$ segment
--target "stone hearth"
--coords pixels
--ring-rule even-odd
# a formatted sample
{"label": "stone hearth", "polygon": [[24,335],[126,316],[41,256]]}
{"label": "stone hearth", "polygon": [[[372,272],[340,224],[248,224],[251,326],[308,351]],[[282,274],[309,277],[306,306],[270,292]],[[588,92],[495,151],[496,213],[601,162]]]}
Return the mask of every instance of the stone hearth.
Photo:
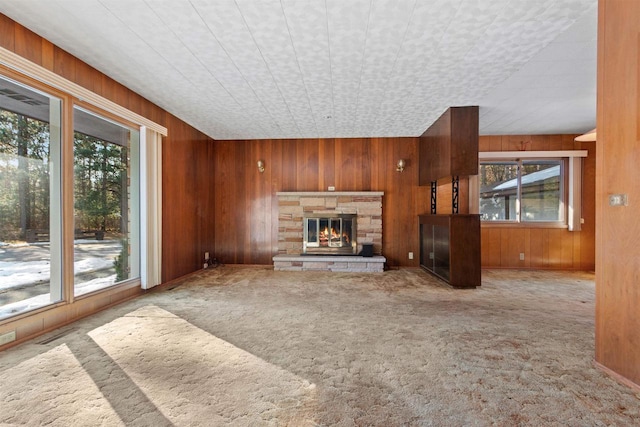
{"label": "stone hearth", "polygon": [[274,266],[274,270],[279,271],[314,271],[353,272],[380,272],[384,271],[384,265],[386,258],[382,256],[365,257],[359,256],[333,256],[301,255],[297,256],[287,255],[278,255],[273,258]]}
{"label": "stone hearth", "polygon": [[[295,270],[366,271],[383,271],[385,259],[381,254],[382,244],[382,200],[383,192],[278,192],[279,211],[278,244],[278,255],[273,258],[275,270]],[[349,214],[357,214],[357,234],[358,254],[362,249],[362,243],[373,244],[374,257],[323,255],[318,256],[302,255],[304,234],[303,227],[303,219],[305,214],[320,214],[324,215]]]}

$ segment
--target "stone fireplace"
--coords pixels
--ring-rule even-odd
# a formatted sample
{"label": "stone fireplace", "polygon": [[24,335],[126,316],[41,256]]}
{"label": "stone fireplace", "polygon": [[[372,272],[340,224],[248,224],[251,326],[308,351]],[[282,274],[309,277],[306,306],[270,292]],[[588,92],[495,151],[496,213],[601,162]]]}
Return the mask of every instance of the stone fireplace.
{"label": "stone fireplace", "polygon": [[[274,269],[281,270],[382,271],[386,259],[381,256],[382,244],[382,200],[383,192],[278,192],[278,254],[274,259]],[[373,257],[359,257],[363,244],[373,245]]]}

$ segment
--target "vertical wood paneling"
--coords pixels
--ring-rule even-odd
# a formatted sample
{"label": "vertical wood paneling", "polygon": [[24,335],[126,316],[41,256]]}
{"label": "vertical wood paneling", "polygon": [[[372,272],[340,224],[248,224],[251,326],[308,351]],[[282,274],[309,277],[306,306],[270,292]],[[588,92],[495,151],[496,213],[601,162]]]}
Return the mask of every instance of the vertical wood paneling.
{"label": "vertical wood paneling", "polygon": [[[236,144],[242,144],[242,141],[230,142],[224,142],[216,141],[215,146],[215,158],[213,176],[213,183],[215,195],[215,233],[216,241],[215,250],[217,258],[224,259],[224,262],[233,263],[237,262],[235,254],[231,249],[235,247],[234,236],[235,230],[238,228],[236,212],[242,210],[236,208],[236,196],[238,192],[236,188],[236,182],[234,174],[234,167],[232,162],[236,160],[235,148]],[[222,223],[226,225],[223,227],[218,225]]]}
{"label": "vertical wood paneling", "polygon": [[39,65],[42,65],[42,38],[24,27],[15,24],[14,34],[15,32],[14,48],[14,52],[19,55]]}
{"label": "vertical wood paneling", "polygon": [[[296,191],[298,188],[297,181],[298,171],[297,148],[298,144],[296,140],[286,140],[284,141],[280,141],[282,145],[282,179],[281,183],[282,191]],[[272,143],[268,140],[265,140],[264,143]]]}
{"label": "vertical wood paneling", "polygon": [[[595,156],[593,143],[574,143],[575,135],[503,135],[501,136],[481,136],[479,143],[482,151],[519,151],[523,148],[527,151],[534,151],[589,149],[589,156],[583,160],[583,217],[585,221],[581,231],[570,232],[565,229],[549,229],[534,227],[501,227],[495,224],[483,226],[483,230],[499,230],[501,238],[496,240],[492,232],[484,232],[481,236],[493,238],[492,244],[482,243],[482,266],[497,268],[567,269],[592,271],[595,267],[595,236],[594,229],[595,211],[593,207],[595,198]],[[442,184],[438,189],[439,193],[444,193],[446,197],[450,197],[450,190]],[[525,252],[525,261],[520,261],[518,255]],[[495,253],[500,253],[500,261],[496,263]],[[437,207],[440,211],[440,199]],[[499,245],[498,250],[493,247]]]}
{"label": "vertical wood paneling", "polygon": [[566,245],[570,240],[572,236],[568,235],[564,239],[564,230],[552,229],[548,229],[549,237],[549,255],[548,264],[550,268],[560,269],[561,268],[565,268],[566,262]]}
{"label": "vertical wood paneling", "polygon": [[332,139],[321,139],[319,142],[319,160],[324,167],[318,169],[318,184],[317,191],[328,191],[328,186],[335,186],[335,164],[332,163],[335,158],[335,141]]}
{"label": "vertical wood paneling", "polygon": [[[401,251],[401,242],[402,238],[398,227],[397,218],[397,210],[403,208],[398,203],[398,190],[400,184],[398,180],[401,178],[393,165],[397,162],[398,151],[398,144],[390,142],[393,140],[376,139],[372,146],[378,154],[373,156],[378,160],[375,168],[374,181],[379,187],[372,188],[385,188],[386,190],[382,201],[383,205],[383,245],[382,252],[388,259],[389,265],[400,265]],[[403,174],[409,172],[406,168]]]}
{"label": "vertical wood paneling", "polygon": [[320,185],[318,182],[318,176],[320,156],[319,151],[318,153],[319,144],[318,140],[297,140],[298,152],[302,153],[302,157],[298,157],[297,162],[298,166],[297,183],[297,188],[303,191],[320,191]]}
{"label": "vertical wood paneling", "polygon": [[335,150],[334,163],[336,166],[335,172],[336,186],[336,190],[341,191],[368,191],[372,188],[370,184],[371,181],[369,151],[370,145],[369,140],[357,139],[335,139]]}
{"label": "vertical wood paneling", "polygon": [[[318,139],[294,140],[215,141],[215,170],[214,176],[216,256],[224,263],[272,264],[271,257],[277,253],[277,227],[278,217],[276,191],[326,191],[329,185],[335,186],[337,191],[384,191],[383,204],[383,252],[392,266],[418,266],[418,213],[424,213],[424,207],[417,202],[417,138],[376,138],[372,139]],[[400,158],[407,160],[407,169],[401,173],[395,171],[395,162]],[[256,164],[260,156],[266,163],[265,174],[258,174]],[[414,260],[408,260],[408,252],[414,252]]]}
{"label": "vertical wood paneling", "polygon": [[214,253],[214,200],[211,194],[210,168],[213,158],[210,146],[211,140],[173,116],[169,116],[167,122],[170,138],[166,138],[163,144],[163,281],[171,280],[202,268],[204,250]]}
{"label": "vertical wood paneling", "polygon": [[478,170],[477,153],[479,145],[478,136],[478,106],[465,106],[465,107],[449,107],[419,138],[419,185],[429,186],[431,182],[447,177],[456,175],[463,176],[476,175]]}
{"label": "vertical wood paneling", "polygon": [[73,81],[75,78],[75,71],[77,60],[71,55],[65,51],[55,46],[54,51],[54,56],[53,60],[54,68],[52,71],[61,76],[69,80]]}
{"label": "vertical wood paneling", "polygon": [[[419,255],[419,241],[412,236],[419,236],[417,215],[413,218],[406,214],[420,212],[420,207],[416,202],[415,193],[412,188],[417,184],[418,174],[415,160],[417,153],[417,139],[409,140],[402,140],[398,138],[390,138],[386,140],[381,138],[374,140],[369,153],[371,166],[370,171],[372,179],[369,189],[384,188],[385,194],[383,198],[383,254],[387,257],[389,265],[406,265],[415,266]],[[403,159],[408,163],[403,173],[395,170],[398,159]],[[414,260],[409,260],[408,252],[414,252]]]}
{"label": "vertical wood paneling", "polygon": [[550,136],[548,135],[533,135],[531,138],[531,143],[528,149],[532,151],[546,151],[551,149]]}
{"label": "vertical wood paneling", "polygon": [[[250,250],[249,255],[244,257],[244,262],[250,264],[269,264],[271,260],[271,214],[272,209],[271,179],[274,170],[270,167],[271,161],[271,144],[263,144],[258,141],[250,141],[247,148],[249,163],[253,163],[253,168],[247,166],[246,173],[245,190],[247,196],[248,209],[246,210],[248,214],[245,220],[249,232],[245,234],[245,241]],[[258,171],[256,163],[258,159],[264,160],[266,166],[263,174]]]}
{"label": "vertical wood paneling", "polygon": [[484,228],[486,229],[481,229],[481,254],[485,254],[485,257],[487,257],[487,259],[483,260],[483,264],[488,267],[491,267],[491,261],[488,259],[490,252],[489,229]]}
{"label": "vertical wood paneling", "polygon": [[532,138],[528,135],[511,135],[503,137],[503,141],[502,148],[503,151],[518,151],[528,149]]}
{"label": "vertical wood paneling", "polygon": [[549,141],[550,149],[560,150],[563,149],[563,139],[562,135],[550,135],[549,137]]}
{"label": "vertical wood paneling", "polygon": [[[582,270],[595,270],[595,255],[596,250],[595,231],[596,214],[595,201],[595,197],[588,197],[582,199],[582,205],[584,222],[580,234],[580,264]],[[589,156],[583,160],[583,183],[596,183],[596,142],[589,143],[579,143],[577,149],[587,149],[589,152]]]}
{"label": "vertical wood paneling", "polygon": [[247,157],[247,149],[248,141],[241,141],[241,143],[233,145],[234,162],[230,164],[232,171],[234,195],[233,200],[233,206],[238,207],[241,213],[236,219],[236,225],[233,229],[233,234],[230,240],[233,244],[234,263],[245,264],[245,258],[250,259],[250,249],[247,244],[249,242],[251,227],[249,221],[251,217],[250,207],[251,201],[251,193],[247,195],[246,181],[252,181],[252,177],[258,173],[256,161]]}
{"label": "vertical wood paneling", "polygon": [[0,14],[0,45],[11,51],[15,51],[15,25],[14,21],[2,14]]}
{"label": "vertical wood paneling", "polygon": [[[597,161],[596,222],[597,226],[596,289],[596,361],[611,370],[640,386],[640,287],[638,283],[640,267],[640,253],[637,242],[640,231],[638,211],[640,196],[640,170],[638,166],[638,152],[640,145],[640,2],[620,0],[600,0],[599,5],[598,48]],[[628,194],[629,206],[609,206],[608,195],[613,194]]]}
{"label": "vertical wood paneling", "polygon": [[[75,69],[75,77],[73,80],[78,84],[90,90],[95,93],[102,94],[102,76],[93,74],[93,69],[87,64],[83,62],[77,62]],[[121,105],[128,105],[127,99],[120,99],[115,102]]]}
{"label": "vertical wood paneling", "polygon": [[513,255],[509,253],[509,246],[510,238],[509,234],[512,230],[504,229],[499,230],[500,260],[500,266],[509,267],[512,265],[511,259]]}
{"label": "vertical wood paneling", "polygon": [[530,261],[530,266],[537,268],[548,268],[548,258],[545,254],[545,248],[548,242],[548,229],[542,229],[540,230],[534,230],[530,235],[530,240],[529,253],[527,255]]}
{"label": "vertical wood paneling", "polygon": [[49,70],[52,70],[54,66],[54,56],[55,46],[50,42],[48,40],[42,39],[42,46],[41,44],[42,52],[42,61],[41,66]]}
{"label": "vertical wood paneling", "polygon": [[496,136],[494,137],[490,136],[486,137],[482,135],[479,139],[480,142],[479,145],[485,138],[489,139],[489,143],[490,147],[489,151],[505,151],[502,147],[502,143],[503,137],[501,136]]}

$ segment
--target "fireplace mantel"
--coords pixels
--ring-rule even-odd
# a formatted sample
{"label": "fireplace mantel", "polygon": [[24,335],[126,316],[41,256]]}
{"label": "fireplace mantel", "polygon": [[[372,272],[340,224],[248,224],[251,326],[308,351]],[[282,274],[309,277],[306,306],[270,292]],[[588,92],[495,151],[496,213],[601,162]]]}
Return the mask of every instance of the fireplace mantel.
{"label": "fireplace mantel", "polygon": [[345,196],[350,196],[355,197],[362,196],[366,197],[377,196],[383,196],[385,192],[375,191],[324,191],[322,192],[277,192],[276,194],[277,196],[312,197],[327,197],[336,196],[340,197]]}

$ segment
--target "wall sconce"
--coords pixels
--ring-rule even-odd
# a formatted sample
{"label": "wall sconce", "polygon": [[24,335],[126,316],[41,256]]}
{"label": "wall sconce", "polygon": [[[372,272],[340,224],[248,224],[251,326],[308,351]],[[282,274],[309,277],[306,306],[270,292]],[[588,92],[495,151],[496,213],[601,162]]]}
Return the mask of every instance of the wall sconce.
{"label": "wall sconce", "polygon": [[405,168],[406,164],[404,159],[400,159],[397,161],[396,170],[398,172],[403,172]]}
{"label": "wall sconce", "polygon": [[265,170],[265,166],[263,161],[262,160],[258,160],[257,162],[257,166],[260,173],[263,173]]}

